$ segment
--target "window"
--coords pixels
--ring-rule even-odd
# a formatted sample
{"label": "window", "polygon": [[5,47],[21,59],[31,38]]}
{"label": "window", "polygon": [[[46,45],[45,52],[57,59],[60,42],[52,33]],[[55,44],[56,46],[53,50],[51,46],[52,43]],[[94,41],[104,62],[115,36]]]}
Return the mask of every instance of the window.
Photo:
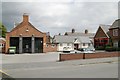
{"label": "window", "polygon": [[4,47],[4,44],[2,44],[2,47]]}
{"label": "window", "polygon": [[85,43],[83,43],[83,46],[85,46]]}
{"label": "window", "polygon": [[60,46],[62,46],[62,43],[60,43]]}
{"label": "window", "polygon": [[0,44],[0,47],[2,47],[2,44]]}
{"label": "window", "polygon": [[67,42],[67,46],[70,46],[69,42],[68,44]]}
{"label": "window", "polygon": [[114,29],[113,32],[113,36],[118,36],[118,29]]}
{"label": "window", "polygon": [[47,47],[49,47],[48,43],[46,46]]}
{"label": "window", "polygon": [[55,45],[53,43],[52,45],[53,49]]}
{"label": "window", "polygon": [[89,46],[92,44],[88,43],[88,47]]}

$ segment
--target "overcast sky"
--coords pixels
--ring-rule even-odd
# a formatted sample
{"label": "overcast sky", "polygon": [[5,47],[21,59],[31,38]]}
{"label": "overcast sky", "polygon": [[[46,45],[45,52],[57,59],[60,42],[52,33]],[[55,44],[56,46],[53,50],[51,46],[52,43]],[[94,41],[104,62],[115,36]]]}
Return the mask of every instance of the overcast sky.
{"label": "overcast sky", "polygon": [[21,0],[19,0],[16,2],[14,2],[14,0],[10,2],[10,0],[4,0],[4,2],[2,4],[2,21],[5,26],[6,26],[8,31],[9,31],[13,28],[14,24],[14,22],[19,23],[23,20],[22,19],[23,13],[28,13],[30,18],[30,22],[38,29],[43,32],[50,32],[50,33],[52,36],[57,34],[59,33],[63,34],[67,31],[71,31],[72,27],[73,28],[77,31],[75,32],[84,32],[85,29],[88,29],[89,32],[96,32],[96,31],[99,26],[99,24],[103,24],[110,25],[117,19],[118,19],[118,2],[89,2],[85,1],[87,2],[80,1],[82,2],[78,2],[78,0],[65,0],[65,2],[63,1],[54,1],[48,2],[50,1],[42,2],[33,2],[33,0],[29,0],[32,2],[19,2]]}

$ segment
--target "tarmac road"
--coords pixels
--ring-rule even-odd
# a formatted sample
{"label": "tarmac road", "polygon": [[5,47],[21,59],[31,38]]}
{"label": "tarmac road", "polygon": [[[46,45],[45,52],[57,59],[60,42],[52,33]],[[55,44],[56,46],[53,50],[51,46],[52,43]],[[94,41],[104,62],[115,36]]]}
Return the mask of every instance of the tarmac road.
{"label": "tarmac road", "polygon": [[[3,55],[3,63],[2,67],[3,71],[5,71],[10,76],[14,78],[118,78],[118,59],[117,57],[109,58],[90,59],[82,60],[74,60],[68,61],[58,62],[58,57],[59,59],[58,53],[56,54],[51,53],[49,54],[31,54],[33,55],[28,54],[10,55]],[[12,61],[13,59],[13,63]]]}

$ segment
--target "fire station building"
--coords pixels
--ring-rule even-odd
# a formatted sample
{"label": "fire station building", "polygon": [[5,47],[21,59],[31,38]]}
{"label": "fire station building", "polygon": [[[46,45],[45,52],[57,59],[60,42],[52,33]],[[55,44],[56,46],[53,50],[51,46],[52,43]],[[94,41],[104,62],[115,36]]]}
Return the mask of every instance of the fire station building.
{"label": "fire station building", "polygon": [[[48,51],[56,51],[57,49],[55,43],[53,48],[52,46],[48,48],[47,49],[48,45],[46,48],[46,44],[47,46],[49,42],[49,45],[53,45],[54,44],[50,44],[49,40],[47,39],[49,39],[47,33],[44,33],[35,28],[29,21],[29,16],[28,14],[24,14],[23,17],[23,21],[15,27],[9,32],[7,32],[6,37],[6,47],[5,51],[7,54],[10,46],[15,46],[16,48],[16,53],[42,53]],[[47,50],[48,49],[50,50]]]}

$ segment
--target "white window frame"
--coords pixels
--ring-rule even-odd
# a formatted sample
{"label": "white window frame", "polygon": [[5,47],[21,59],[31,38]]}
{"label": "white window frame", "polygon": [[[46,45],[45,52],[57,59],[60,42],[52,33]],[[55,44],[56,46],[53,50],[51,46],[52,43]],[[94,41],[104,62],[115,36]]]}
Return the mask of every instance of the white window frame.
{"label": "white window frame", "polygon": [[70,43],[67,43],[67,46],[70,46]]}
{"label": "white window frame", "polygon": [[83,46],[86,46],[85,42],[84,44],[83,42]]}
{"label": "white window frame", "polygon": [[53,49],[55,46],[53,43],[52,45]]}
{"label": "white window frame", "polygon": [[63,46],[62,42],[61,44],[60,42],[60,46]]}
{"label": "white window frame", "polygon": [[113,36],[118,36],[118,29],[113,29]]}
{"label": "white window frame", "polygon": [[46,43],[46,47],[49,47],[48,43],[47,45]]}

